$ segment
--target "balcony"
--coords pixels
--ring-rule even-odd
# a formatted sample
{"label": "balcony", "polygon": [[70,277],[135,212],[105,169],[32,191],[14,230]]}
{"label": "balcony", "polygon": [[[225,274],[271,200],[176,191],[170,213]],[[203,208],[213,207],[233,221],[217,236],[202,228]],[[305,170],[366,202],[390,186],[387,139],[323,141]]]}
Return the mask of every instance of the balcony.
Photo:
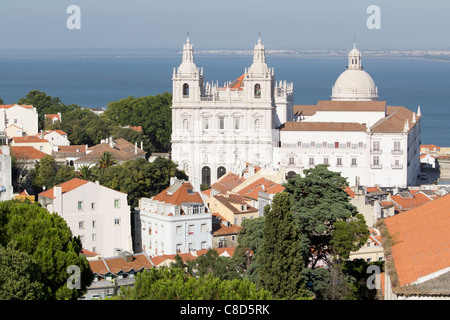
{"label": "balcony", "polygon": [[371,165],[371,169],[382,169],[382,165],[380,164],[376,164],[372,163]]}
{"label": "balcony", "polygon": [[391,168],[394,169],[403,169],[403,164],[391,164]]}
{"label": "balcony", "polygon": [[371,152],[373,154],[381,154],[382,153],[382,149],[371,149],[370,153]]}
{"label": "balcony", "polygon": [[403,154],[403,150],[391,150],[391,154],[394,155],[402,155]]}

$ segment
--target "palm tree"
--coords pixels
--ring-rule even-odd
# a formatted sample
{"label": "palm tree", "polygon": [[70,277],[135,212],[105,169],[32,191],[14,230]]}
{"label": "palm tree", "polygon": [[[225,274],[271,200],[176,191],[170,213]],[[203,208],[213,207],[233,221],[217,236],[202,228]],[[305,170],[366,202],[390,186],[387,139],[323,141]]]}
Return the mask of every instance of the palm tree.
{"label": "palm tree", "polygon": [[96,164],[99,170],[102,172],[106,169],[116,164],[117,164],[117,162],[113,154],[105,150],[97,162],[97,164]]}
{"label": "palm tree", "polygon": [[92,165],[83,165],[79,167],[80,174],[80,178],[84,180],[90,181],[94,181],[95,179],[94,173],[93,172],[93,168],[90,166]]}

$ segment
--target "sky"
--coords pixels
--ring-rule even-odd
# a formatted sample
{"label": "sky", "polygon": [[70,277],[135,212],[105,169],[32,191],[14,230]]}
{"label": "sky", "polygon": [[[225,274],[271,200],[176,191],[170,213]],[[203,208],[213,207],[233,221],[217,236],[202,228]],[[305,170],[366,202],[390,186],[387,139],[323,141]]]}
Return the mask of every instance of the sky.
{"label": "sky", "polygon": [[[0,4],[0,31],[1,50],[109,49],[114,48],[126,50],[137,48],[181,48],[188,32],[196,50],[213,49],[252,49],[257,40],[259,31],[266,49],[345,49],[353,45],[354,37],[360,49],[411,49],[450,50],[450,1],[446,0],[308,0],[225,0],[158,0],[2,0]],[[366,11],[371,4],[379,7],[379,29],[369,29],[367,23],[374,15]],[[67,12],[67,7],[74,5],[80,8],[79,21],[80,29],[68,29],[67,20],[73,21],[73,11]]]}

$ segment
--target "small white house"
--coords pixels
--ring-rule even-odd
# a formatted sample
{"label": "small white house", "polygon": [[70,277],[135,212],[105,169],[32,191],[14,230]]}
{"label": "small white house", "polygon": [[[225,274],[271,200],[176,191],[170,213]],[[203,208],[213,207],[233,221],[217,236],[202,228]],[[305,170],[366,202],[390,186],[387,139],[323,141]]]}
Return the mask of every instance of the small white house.
{"label": "small white house", "polygon": [[36,108],[30,105],[0,105],[0,130],[3,131],[11,125],[14,125],[22,130],[27,135],[34,135],[38,133],[38,114]]}
{"label": "small white house", "polygon": [[70,141],[68,139],[68,134],[65,132],[61,130],[47,130],[43,132],[43,138],[47,140],[55,146],[68,146],[70,145]]}
{"label": "small white house", "polygon": [[55,212],[65,219],[74,236],[80,236],[83,248],[97,253],[105,257],[114,256],[119,250],[132,252],[132,242],[130,216],[130,208],[127,202],[127,194],[105,187],[96,183],[76,178],[70,180],[43,192],[39,193],[38,200],[44,208],[51,212]]}
{"label": "small white house", "polygon": [[200,192],[194,191],[191,183],[181,180],[175,180],[169,187],[157,195],[151,198],[142,198],[139,202],[138,214],[136,216],[136,238],[141,239],[141,243],[138,244],[142,251],[151,256],[156,256],[166,254],[170,254],[185,253],[198,250],[212,248],[212,216],[209,212]]}

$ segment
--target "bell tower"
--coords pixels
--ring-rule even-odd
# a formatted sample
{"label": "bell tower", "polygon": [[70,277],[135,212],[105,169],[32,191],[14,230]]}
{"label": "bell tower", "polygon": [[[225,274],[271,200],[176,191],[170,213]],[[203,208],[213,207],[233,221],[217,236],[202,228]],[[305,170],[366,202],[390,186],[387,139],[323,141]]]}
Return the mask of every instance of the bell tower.
{"label": "bell tower", "polygon": [[254,47],[253,64],[246,70],[244,80],[245,82],[244,87],[246,100],[258,103],[265,103],[273,101],[273,86],[274,82],[273,69],[269,68],[266,63],[265,48],[261,41],[260,34],[257,43]]}
{"label": "bell tower", "polygon": [[187,40],[183,47],[183,51],[182,62],[178,68],[174,68],[172,80],[173,82],[173,101],[181,102],[192,102],[199,101],[203,88],[203,70],[198,68],[194,62],[194,52],[192,43],[190,43],[189,33],[187,33]]}

